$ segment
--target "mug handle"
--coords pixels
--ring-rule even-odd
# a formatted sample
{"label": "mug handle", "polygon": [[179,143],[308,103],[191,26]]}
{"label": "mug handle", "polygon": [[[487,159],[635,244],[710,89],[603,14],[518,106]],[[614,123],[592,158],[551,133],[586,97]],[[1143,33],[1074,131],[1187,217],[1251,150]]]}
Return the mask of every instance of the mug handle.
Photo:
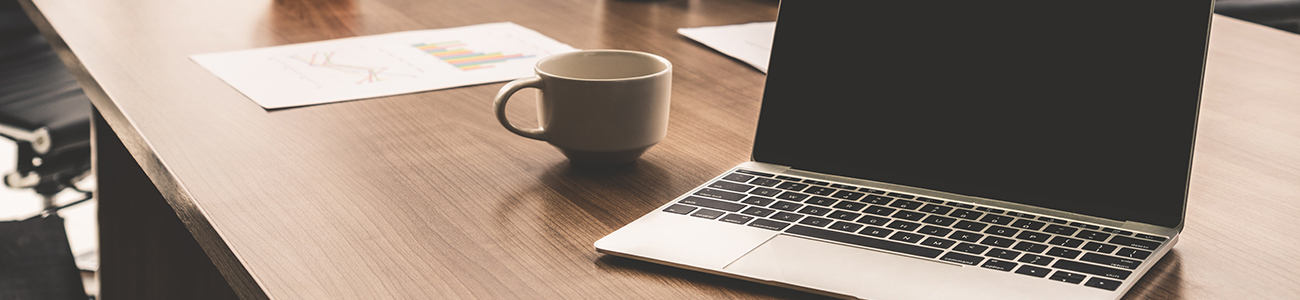
{"label": "mug handle", "polygon": [[543,89],[543,84],[540,77],[536,76],[517,79],[506,84],[499,92],[496,96],[494,102],[494,109],[498,120],[505,128],[514,133],[524,137],[542,141],[547,141],[545,130],[541,128],[519,128],[510,123],[505,114],[505,107],[510,97],[516,92],[525,88],[532,88]]}

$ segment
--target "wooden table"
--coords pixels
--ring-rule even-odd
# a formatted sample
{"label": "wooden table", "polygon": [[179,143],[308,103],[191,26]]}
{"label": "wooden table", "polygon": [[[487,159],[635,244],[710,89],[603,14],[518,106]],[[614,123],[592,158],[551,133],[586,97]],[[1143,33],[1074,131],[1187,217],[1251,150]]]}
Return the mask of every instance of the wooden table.
{"label": "wooden table", "polygon": [[[602,255],[593,250],[593,241],[748,157],[765,75],[674,33],[677,28],[775,20],[776,0],[602,1],[597,0],[477,1],[383,0],[172,1],[168,0],[23,0],[25,6],[83,85],[96,106],[96,171],[99,177],[102,299],[242,299],[519,298],[811,298],[810,294]],[[550,145],[518,137],[501,128],[491,113],[490,99],[502,84],[491,84],[424,93],[272,111],[264,110],[193,62],[188,55],[400,31],[451,27],[501,21],[515,22],[581,49],[612,48],[646,51],[667,57],[676,66],[669,136],[630,168],[600,171],[574,168]],[[1300,215],[1300,37],[1225,17],[1215,17],[1184,239],[1125,299],[1229,299],[1274,298],[1300,294],[1300,235],[1293,220]],[[508,112],[517,123],[535,123],[533,100],[521,97]]]}

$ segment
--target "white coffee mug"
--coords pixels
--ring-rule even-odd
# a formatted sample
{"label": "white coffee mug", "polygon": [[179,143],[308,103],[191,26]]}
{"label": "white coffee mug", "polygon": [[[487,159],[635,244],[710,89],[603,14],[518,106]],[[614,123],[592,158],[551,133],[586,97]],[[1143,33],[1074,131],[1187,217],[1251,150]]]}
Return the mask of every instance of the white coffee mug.
{"label": "white coffee mug", "polygon": [[[495,97],[494,107],[497,118],[505,128],[520,136],[545,141],[558,148],[573,163],[591,165],[618,165],[633,162],[642,154],[665,137],[667,132],[671,87],[671,62],[659,56],[641,52],[617,50],[585,50],[554,55],[540,60],[535,67],[535,76],[515,80],[505,85]],[[537,88],[539,96],[539,128],[519,128],[508,121],[505,114],[506,103],[514,93],[525,88]]]}

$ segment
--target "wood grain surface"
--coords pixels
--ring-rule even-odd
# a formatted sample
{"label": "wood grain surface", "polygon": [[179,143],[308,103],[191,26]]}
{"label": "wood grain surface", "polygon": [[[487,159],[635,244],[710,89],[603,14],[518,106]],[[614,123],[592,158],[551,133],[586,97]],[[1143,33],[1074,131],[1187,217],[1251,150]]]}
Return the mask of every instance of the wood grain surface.
{"label": "wood grain surface", "polygon": [[[598,0],[472,1],[388,0],[243,0],[215,1],[119,0],[22,0],[79,79],[126,153],[100,156],[101,161],[133,158],[161,197],[138,196],[169,204],[177,219],[156,226],[184,227],[236,295],[245,299],[497,299],[584,298],[715,299],[812,298],[811,294],[602,255],[593,250],[592,242],[749,157],[765,75],[674,33],[679,28],[775,20],[776,0],[602,1]],[[495,122],[490,103],[501,83],[274,111],[266,111],[190,60],[188,55],[401,31],[451,27],[502,21],[514,22],[581,49],[615,48],[657,53],[673,62],[675,69],[669,136],[631,167],[609,170],[575,169],[550,145],[512,135]],[[1209,55],[1186,227],[1182,240],[1125,299],[1240,299],[1285,298],[1300,294],[1300,235],[1293,219],[1300,214],[1300,53],[1299,36],[1216,15]],[[156,281],[105,278],[102,300],[137,298]],[[514,101],[507,113],[515,123],[535,124],[535,103],[527,92]],[[186,278],[185,270],[155,270],[143,276]],[[120,168],[100,169],[100,178],[119,176]],[[112,258],[105,257],[103,276],[112,276]],[[102,228],[151,230],[107,223]],[[102,198],[102,208],[126,202]]]}

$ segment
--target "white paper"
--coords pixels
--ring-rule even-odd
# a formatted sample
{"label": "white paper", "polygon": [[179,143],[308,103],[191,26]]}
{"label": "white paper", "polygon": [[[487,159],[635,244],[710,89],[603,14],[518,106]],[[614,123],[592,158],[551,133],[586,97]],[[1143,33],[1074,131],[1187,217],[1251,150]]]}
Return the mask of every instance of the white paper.
{"label": "white paper", "polygon": [[190,55],[193,60],[263,107],[269,109],[282,108],[386,96],[511,80],[532,75],[534,63],[549,55],[578,50],[515,23],[504,22],[443,29],[409,31],[228,52]]}
{"label": "white paper", "polygon": [[765,73],[767,72],[769,60],[775,27],[775,22],[757,22],[745,24],[678,29],[678,33],[701,43],[722,53],[745,62]]}

